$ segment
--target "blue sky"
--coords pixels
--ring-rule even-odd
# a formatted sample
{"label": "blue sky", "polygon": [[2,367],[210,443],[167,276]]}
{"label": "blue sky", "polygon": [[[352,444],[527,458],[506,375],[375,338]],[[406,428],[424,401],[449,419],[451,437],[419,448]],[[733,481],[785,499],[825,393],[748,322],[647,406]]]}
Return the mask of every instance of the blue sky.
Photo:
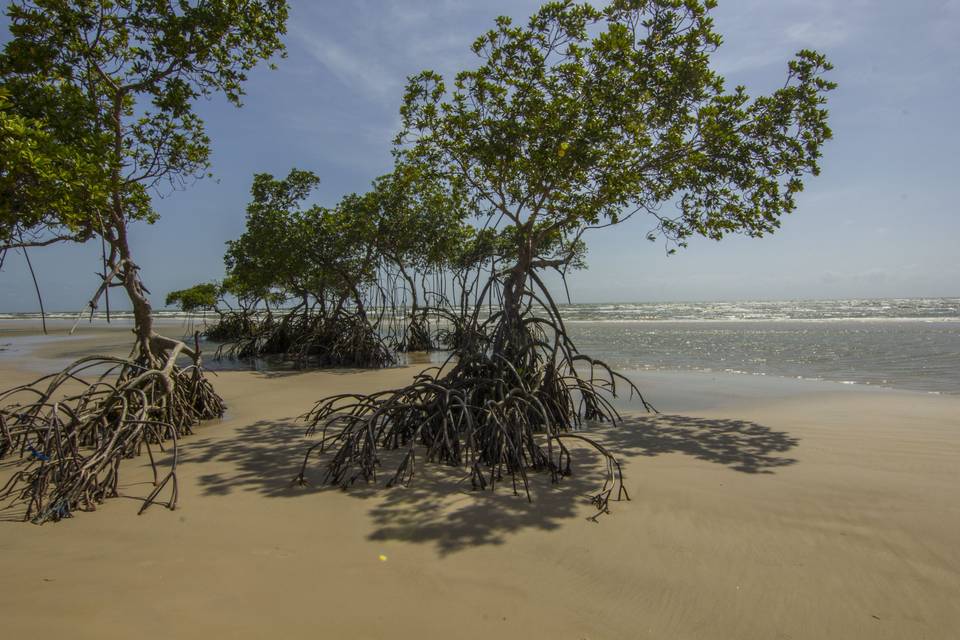
{"label": "blue sky", "polygon": [[[835,136],[825,149],[822,176],[811,180],[778,234],[763,239],[729,238],[719,243],[699,239],[673,257],[643,239],[649,226],[642,218],[589,236],[588,271],[575,274],[569,282],[573,299],[580,302],[960,295],[960,218],[955,192],[960,182],[960,131],[955,122],[960,96],[960,0],[881,1],[859,0],[722,0],[713,17],[726,42],[714,57],[717,69],[757,94],[781,85],[787,59],[801,47],[824,51],[836,67],[832,77],[841,87],[831,94],[831,124]],[[213,141],[213,178],[154,200],[162,219],[154,226],[138,225],[132,232],[134,250],[157,305],[169,290],[221,277],[224,242],[242,233],[250,182],[255,171],[284,175],[294,166],[315,171],[323,180],[315,199],[331,205],[344,193],[365,190],[374,177],[390,170],[390,141],[398,125],[398,109],[405,77],[427,67],[449,76],[473,62],[468,45],[502,13],[524,20],[540,3],[523,1],[408,0],[292,1],[286,58],[275,72],[262,67],[251,74],[244,109],[235,109],[218,97],[199,106]],[[93,245],[38,249],[31,253],[49,310],[80,310],[96,286],[98,247]],[[0,277],[0,311],[33,311],[37,304],[21,256],[10,255]]]}

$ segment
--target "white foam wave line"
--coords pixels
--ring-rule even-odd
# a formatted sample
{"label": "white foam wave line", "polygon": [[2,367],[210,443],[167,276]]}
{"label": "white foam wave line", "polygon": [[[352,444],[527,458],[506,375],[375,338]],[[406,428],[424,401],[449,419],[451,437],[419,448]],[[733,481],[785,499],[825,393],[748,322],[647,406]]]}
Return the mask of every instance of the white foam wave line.
{"label": "white foam wave line", "polygon": [[681,318],[661,318],[587,319],[564,319],[564,324],[632,324],[636,323],[653,324],[717,323],[808,323],[861,322],[865,323],[876,322],[910,322],[933,323],[960,323],[960,316],[933,316],[929,317],[847,317],[825,318]]}
{"label": "white foam wave line", "polygon": [[631,373],[657,372],[674,373],[690,373],[744,375],[790,380],[792,379],[805,381],[852,386],[868,386],[873,388],[916,393],[923,393],[931,395],[953,395],[953,393],[933,390],[922,390],[897,387],[887,383],[876,383],[868,381],[834,380],[826,378],[797,375],[788,375],[759,372],[752,372],[730,369],[719,370],[705,367],[692,367],[688,369],[680,369],[664,368],[653,366],[645,366],[641,368],[634,368],[624,369],[619,372],[626,374]]}

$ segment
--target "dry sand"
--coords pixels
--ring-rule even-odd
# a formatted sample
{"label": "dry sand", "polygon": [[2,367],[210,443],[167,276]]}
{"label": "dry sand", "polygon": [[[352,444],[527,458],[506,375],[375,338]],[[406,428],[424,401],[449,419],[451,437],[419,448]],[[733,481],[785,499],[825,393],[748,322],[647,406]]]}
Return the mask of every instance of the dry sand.
{"label": "dry sand", "polygon": [[[556,488],[540,481],[532,506],[506,491],[475,494],[457,483],[458,475],[426,469],[409,489],[338,491],[288,486],[304,444],[295,418],[325,393],[377,390],[406,382],[418,369],[410,367],[377,372],[220,373],[214,383],[230,407],[224,420],[205,425],[183,443],[179,507],[173,512],[156,506],[138,518],[135,499],[112,499],[96,512],[42,526],[0,521],[0,632],[5,639],[35,634],[81,638],[424,638],[792,638],[947,639],[960,637],[960,397],[745,379],[658,375],[638,378],[669,415],[632,417],[621,429],[600,429],[601,436],[621,451],[632,501],[614,504],[614,514],[589,523],[592,510],[583,496],[596,484],[600,470],[583,451],[584,472]],[[87,330],[83,337],[24,347],[21,337],[0,358],[0,387],[59,366],[63,358],[99,347],[122,349],[126,332]],[[124,482],[127,495],[140,497],[149,491],[137,461]]]}

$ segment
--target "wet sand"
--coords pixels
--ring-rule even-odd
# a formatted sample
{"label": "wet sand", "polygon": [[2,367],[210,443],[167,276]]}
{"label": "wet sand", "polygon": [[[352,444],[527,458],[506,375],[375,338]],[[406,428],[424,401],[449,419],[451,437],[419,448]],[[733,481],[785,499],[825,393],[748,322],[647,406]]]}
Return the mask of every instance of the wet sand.
{"label": "wet sand", "polygon": [[[124,497],[60,523],[41,526],[0,521],[0,628],[6,638],[41,632],[83,638],[169,637],[472,638],[955,638],[960,624],[960,397],[736,376],[638,373],[638,382],[663,416],[631,415],[620,428],[600,427],[594,432],[620,453],[632,501],[613,503],[613,513],[594,524],[586,496],[600,481],[602,469],[590,452],[580,451],[581,472],[556,488],[539,478],[534,484],[534,504],[503,490],[474,494],[454,470],[423,468],[409,489],[357,488],[349,492],[289,485],[305,443],[297,417],[325,394],[375,390],[405,384],[420,367],[376,371],[220,372],[213,381],[230,408],[224,419],[200,426],[181,446],[180,505],[172,512],[156,505],[139,517],[137,497],[149,492],[147,468],[133,460],[123,480]],[[65,360],[90,351],[124,351],[128,335],[123,328],[84,330],[77,338],[28,342],[0,326],[0,386],[5,387],[59,367]]]}

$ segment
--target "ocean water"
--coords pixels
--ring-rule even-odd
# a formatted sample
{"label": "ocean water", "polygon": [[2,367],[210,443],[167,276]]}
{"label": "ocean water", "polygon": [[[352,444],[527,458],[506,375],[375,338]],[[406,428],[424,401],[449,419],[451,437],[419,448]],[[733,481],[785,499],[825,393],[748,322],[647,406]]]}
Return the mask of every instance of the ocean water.
{"label": "ocean water", "polygon": [[701,371],[825,380],[839,383],[872,385],[948,394],[960,394],[960,298],[900,299],[569,305],[562,310],[567,327],[579,350],[624,371],[648,370]]}
{"label": "ocean water", "polygon": [[[960,394],[960,298],[881,299],[581,304],[563,305],[561,311],[569,333],[581,352],[603,360],[620,371],[695,371],[822,380],[838,383],[879,386],[947,394]],[[157,316],[168,322],[182,322],[185,328],[198,324],[199,318],[162,310]],[[4,333],[2,319],[40,318],[38,314],[0,314],[0,333]],[[249,367],[243,363],[209,363],[216,368]],[[64,313],[47,316],[71,320],[76,314]],[[130,320],[127,313],[114,314],[121,322]]]}

